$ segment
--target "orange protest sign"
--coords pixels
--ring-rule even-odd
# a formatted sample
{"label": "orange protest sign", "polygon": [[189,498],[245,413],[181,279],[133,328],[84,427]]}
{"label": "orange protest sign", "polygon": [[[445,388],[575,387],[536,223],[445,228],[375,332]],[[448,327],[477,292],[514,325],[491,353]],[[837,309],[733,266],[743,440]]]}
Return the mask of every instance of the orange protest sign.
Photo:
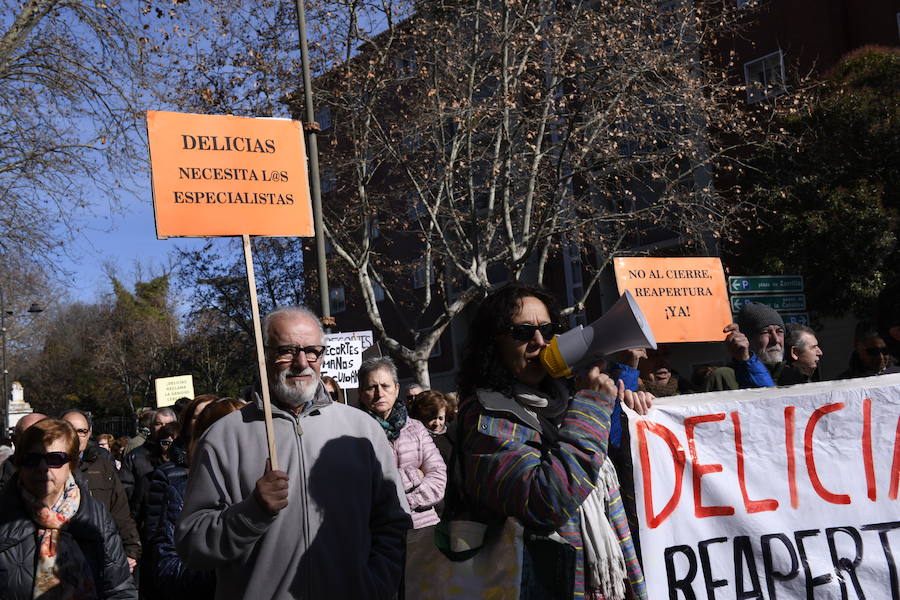
{"label": "orange protest sign", "polygon": [[314,234],[304,142],[300,123],[291,120],[190,114],[148,110],[147,121],[152,173],[154,207],[158,237],[258,235],[269,236],[310,236]]}
{"label": "orange protest sign", "polygon": [[622,257],[614,259],[614,268],[619,292],[630,291],[647,319],[657,341],[661,343],[685,342],[720,341],[724,339],[723,328],[732,321],[724,274],[720,259],[703,257],[671,258]]}

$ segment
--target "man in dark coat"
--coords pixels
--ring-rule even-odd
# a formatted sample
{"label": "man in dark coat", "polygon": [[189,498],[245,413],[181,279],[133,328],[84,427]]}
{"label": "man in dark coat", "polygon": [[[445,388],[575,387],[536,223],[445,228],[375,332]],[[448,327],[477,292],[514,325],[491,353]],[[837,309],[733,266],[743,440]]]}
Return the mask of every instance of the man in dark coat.
{"label": "man in dark coat", "polygon": [[92,496],[106,506],[116,524],[122,540],[130,569],[133,570],[141,554],[141,544],[136,525],[131,516],[126,494],[108,452],[89,443],[92,432],[89,416],[79,410],[69,410],[61,418],[71,424],[78,434],[80,457],[78,467],[73,470],[73,475],[84,483]]}
{"label": "man in dark coat", "polygon": [[779,376],[777,382],[778,386],[806,383],[819,380],[817,369],[820,359],[823,354],[814,330],[807,326],[800,324],[790,324],[787,328],[784,345],[786,363]]}

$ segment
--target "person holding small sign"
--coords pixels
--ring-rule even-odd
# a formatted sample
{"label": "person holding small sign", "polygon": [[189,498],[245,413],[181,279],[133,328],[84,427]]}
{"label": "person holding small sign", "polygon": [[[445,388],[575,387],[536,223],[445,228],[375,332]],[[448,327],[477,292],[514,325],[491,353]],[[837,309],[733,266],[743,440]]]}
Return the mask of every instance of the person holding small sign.
{"label": "person holding small sign", "polygon": [[775,383],[784,365],[784,322],[779,313],[767,305],[755,302],[749,302],[742,307],[734,322],[725,327],[723,331],[726,335],[725,344],[732,358],[730,365],[716,369],[707,378],[705,391],[716,391],[763,387],[775,387]]}
{"label": "person holding small sign", "polygon": [[256,392],[250,404],[218,421],[202,436],[193,452],[183,512],[175,533],[176,549],[189,567],[216,570],[216,599],[365,598],[392,599],[399,587],[405,534],[411,523],[407,501],[392,451],[381,427],[361,410],[332,401],[320,379],[321,359],[325,351],[324,334],[317,315],[301,307],[286,307],[268,314],[262,324],[268,385],[271,392],[275,453],[282,470],[272,470],[265,430],[264,402]]}

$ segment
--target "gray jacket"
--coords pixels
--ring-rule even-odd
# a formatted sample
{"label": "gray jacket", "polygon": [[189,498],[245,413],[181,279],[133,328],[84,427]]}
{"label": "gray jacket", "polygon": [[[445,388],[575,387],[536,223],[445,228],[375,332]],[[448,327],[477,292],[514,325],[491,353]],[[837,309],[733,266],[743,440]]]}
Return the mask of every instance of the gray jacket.
{"label": "gray jacket", "polygon": [[279,468],[289,475],[289,505],[272,518],[252,495],[257,480],[263,475],[268,452],[260,399],[220,420],[201,437],[190,471],[185,504],[176,531],[176,548],[187,564],[196,569],[217,569],[216,599],[357,598],[393,598],[399,588],[406,529],[411,527],[408,506],[391,449],[379,424],[360,410],[332,402],[321,384],[316,398],[297,417],[273,405],[273,417]]}

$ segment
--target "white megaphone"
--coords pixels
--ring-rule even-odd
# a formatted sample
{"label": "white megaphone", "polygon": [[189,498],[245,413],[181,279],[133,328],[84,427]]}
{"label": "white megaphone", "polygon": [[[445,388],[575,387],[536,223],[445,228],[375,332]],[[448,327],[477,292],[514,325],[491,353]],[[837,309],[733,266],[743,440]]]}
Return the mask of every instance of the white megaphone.
{"label": "white megaphone", "polygon": [[622,350],[634,348],[649,348],[656,349],[657,345],[651,328],[631,293],[627,289],[622,296],[603,316],[586,326],[579,326],[565,333],[555,336],[540,354],[540,360],[547,372],[554,378],[569,377],[587,368],[606,356]]}

